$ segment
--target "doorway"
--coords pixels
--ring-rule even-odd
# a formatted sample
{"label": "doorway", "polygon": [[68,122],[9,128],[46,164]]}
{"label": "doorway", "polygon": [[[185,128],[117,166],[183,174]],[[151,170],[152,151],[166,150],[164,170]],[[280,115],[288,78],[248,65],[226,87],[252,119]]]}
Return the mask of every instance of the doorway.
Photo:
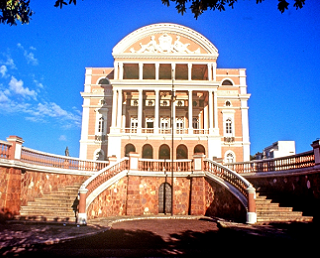
{"label": "doorway", "polygon": [[163,214],[171,213],[172,209],[171,196],[171,187],[168,183],[164,183],[160,185],[159,192],[159,213],[165,213]]}

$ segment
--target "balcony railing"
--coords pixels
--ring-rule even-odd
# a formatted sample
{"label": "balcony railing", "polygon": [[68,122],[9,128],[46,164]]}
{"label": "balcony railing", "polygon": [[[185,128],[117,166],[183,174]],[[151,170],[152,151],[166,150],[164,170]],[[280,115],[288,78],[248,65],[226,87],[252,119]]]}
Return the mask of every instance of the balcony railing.
{"label": "balcony railing", "polygon": [[2,141],[0,141],[0,159],[9,159],[9,152],[11,145],[10,143]]}
{"label": "balcony railing", "polygon": [[171,172],[173,167],[173,172],[190,172],[192,171],[192,167],[193,161],[191,160],[174,160],[172,164],[172,160],[165,160],[145,159],[140,159],[139,162],[139,170],[142,171],[163,172]]}
{"label": "balcony railing", "polygon": [[[142,129],[136,128],[121,128],[120,131],[120,133],[131,134],[135,134],[139,133],[146,134],[153,134],[156,132],[159,134],[172,134],[172,129],[170,128],[146,128],[140,128]],[[209,130],[207,129],[192,129],[191,132],[191,134],[209,134]],[[189,134],[189,130],[188,128],[184,128],[182,129],[175,129],[174,133],[177,134]]]}
{"label": "balcony railing", "polygon": [[312,151],[306,152],[299,154],[291,156],[284,157],[272,159],[253,161],[249,162],[229,163],[223,164],[228,168],[240,174],[247,173],[253,173],[268,172],[288,170],[296,169],[305,168],[311,167],[315,165],[315,159],[313,149]]}
{"label": "balcony railing", "polygon": [[104,161],[82,160],[77,158],[73,158],[65,156],[56,155],[42,152],[33,150],[25,147],[22,147],[21,157],[21,161],[31,164],[50,167],[67,169],[74,170],[86,171],[90,171],[94,172],[99,171],[107,166],[110,162]]}

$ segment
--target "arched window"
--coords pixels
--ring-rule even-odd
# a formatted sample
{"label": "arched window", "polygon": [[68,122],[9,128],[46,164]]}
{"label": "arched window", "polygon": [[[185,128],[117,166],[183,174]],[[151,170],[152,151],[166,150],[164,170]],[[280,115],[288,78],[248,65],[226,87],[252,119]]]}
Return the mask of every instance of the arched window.
{"label": "arched window", "polygon": [[108,78],[103,78],[99,80],[98,84],[110,84]]}
{"label": "arched window", "polygon": [[194,154],[199,154],[200,153],[205,154],[205,150],[204,146],[199,144],[200,145],[196,145],[194,148]]}
{"label": "arched window", "polygon": [[223,81],[222,84],[222,85],[227,86],[233,86],[233,83],[229,80],[227,79]]}
{"label": "arched window", "polygon": [[142,158],[149,159],[153,159],[153,149],[151,145],[147,144],[143,146],[142,151]]}
{"label": "arched window", "polygon": [[168,145],[164,144],[165,145],[161,145],[159,149],[159,159],[170,159],[170,149]]}
{"label": "arched window", "polygon": [[226,151],[225,158],[225,163],[234,163],[235,161],[235,155],[232,151],[228,151],[227,153]]}
{"label": "arched window", "polygon": [[188,150],[186,146],[184,145],[179,145],[176,150],[176,159],[188,159]]}
{"label": "arched window", "polygon": [[136,150],[135,146],[131,144],[127,144],[125,147],[125,156],[127,157],[130,152],[136,152]]}
{"label": "arched window", "polygon": [[231,103],[228,99],[225,103],[225,106],[229,107],[233,105]]}

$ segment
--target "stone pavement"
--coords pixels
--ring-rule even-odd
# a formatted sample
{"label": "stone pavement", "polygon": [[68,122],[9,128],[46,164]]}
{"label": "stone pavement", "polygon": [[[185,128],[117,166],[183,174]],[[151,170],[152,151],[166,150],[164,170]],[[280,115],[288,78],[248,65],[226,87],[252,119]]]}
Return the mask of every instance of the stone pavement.
{"label": "stone pavement", "polygon": [[207,217],[181,216],[155,216],[153,217],[120,217],[91,220],[88,226],[82,226],[78,227],[74,224],[22,223],[14,223],[0,224],[0,255],[9,257],[13,256],[30,257],[56,256],[63,257],[114,257],[118,256],[123,257],[150,257],[192,255],[199,255],[206,256],[218,249],[224,249],[229,253],[241,251],[247,253],[254,248],[264,249],[263,253],[270,252],[279,254],[279,250],[294,254],[298,251],[304,250],[306,254],[318,247],[313,244],[314,240],[319,241],[318,232],[319,227],[312,224],[297,223],[293,224],[261,225],[249,225],[221,220],[217,221]]}

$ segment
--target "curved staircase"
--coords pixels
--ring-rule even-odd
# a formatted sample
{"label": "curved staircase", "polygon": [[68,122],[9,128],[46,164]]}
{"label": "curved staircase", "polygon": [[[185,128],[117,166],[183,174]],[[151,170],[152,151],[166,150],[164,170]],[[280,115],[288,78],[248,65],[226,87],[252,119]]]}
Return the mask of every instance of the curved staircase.
{"label": "curved staircase", "polygon": [[281,208],[280,203],[273,202],[273,200],[272,199],[268,199],[266,195],[261,195],[261,194],[257,192],[256,198],[256,202],[257,222],[259,223],[282,222],[312,222],[314,217],[310,216],[303,216],[303,212],[299,211],[293,211],[293,207],[282,207]]}
{"label": "curved staircase", "polygon": [[81,184],[74,184],[74,185],[61,188],[56,191],[53,191],[49,194],[45,194],[39,198],[35,198],[35,200],[31,202],[28,202],[26,206],[21,206],[20,214],[14,218],[21,220],[44,221],[67,222],[76,222],[76,218],[74,210],[77,206],[77,201],[78,191]]}

